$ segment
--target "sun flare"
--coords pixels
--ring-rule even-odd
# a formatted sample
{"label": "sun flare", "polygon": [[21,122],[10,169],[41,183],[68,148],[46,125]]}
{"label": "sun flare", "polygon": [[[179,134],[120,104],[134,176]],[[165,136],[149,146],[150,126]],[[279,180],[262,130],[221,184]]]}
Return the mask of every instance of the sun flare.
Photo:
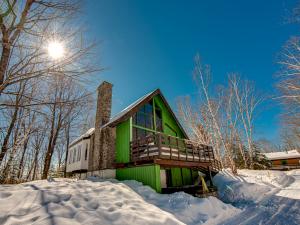
{"label": "sun flare", "polygon": [[63,57],[64,55],[64,48],[62,44],[62,43],[55,41],[51,41],[53,42],[49,42],[47,48],[49,56],[54,59],[58,59]]}

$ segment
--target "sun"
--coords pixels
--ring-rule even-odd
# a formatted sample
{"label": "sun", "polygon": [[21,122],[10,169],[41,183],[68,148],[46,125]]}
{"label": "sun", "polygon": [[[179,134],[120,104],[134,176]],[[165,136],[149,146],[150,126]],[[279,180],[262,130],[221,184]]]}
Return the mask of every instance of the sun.
{"label": "sun", "polygon": [[63,57],[65,52],[64,49],[63,44],[57,41],[51,41],[50,43],[49,41],[47,48],[49,56],[53,59],[59,59]]}

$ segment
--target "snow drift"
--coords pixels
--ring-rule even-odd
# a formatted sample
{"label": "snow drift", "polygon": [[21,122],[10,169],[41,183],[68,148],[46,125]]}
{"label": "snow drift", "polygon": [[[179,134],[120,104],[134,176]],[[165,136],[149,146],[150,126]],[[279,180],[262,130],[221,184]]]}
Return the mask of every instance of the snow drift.
{"label": "snow drift", "polygon": [[236,204],[239,203],[256,203],[263,199],[266,195],[271,194],[274,190],[274,188],[280,188],[284,187],[290,183],[293,179],[285,174],[285,173],[280,171],[258,170],[238,170],[239,176],[234,176],[228,169],[222,171],[214,177],[214,183],[218,188],[220,197],[223,201]]}
{"label": "snow drift", "polygon": [[151,224],[199,224],[216,224],[231,216],[241,211],[231,206],[226,204],[215,198],[199,199],[184,193],[179,193],[168,195],[162,195],[157,193],[150,188],[135,181],[131,181],[119,182],[115,180],[99,180],[95,177],[89,180],[56,179],[52,181],[37,181],[16,185],[6,185],[0,186],[0,224],[5,224],[9,225],[18,224],[84,224],[140,224],[144,225]]}
{"label": "snow drift", "polygon": [[225,202],[230,203],[236,207],[243,209],[241,213],[229,219],[222,224],[236,224],[250,225],[257,224],[296,225],[300,224],[300,170],[295,170],[288,172],[276,171],[242,170],[238,170],[238,176],[232,175],[229,170],[224,170],[214,177],[214,183],[218,186],[220,198]]}
{"label": "snow drift", "polygon": [[78,181],[70,180],[61,179],[51,182],[45,181],[39,181],[27,183],[15,186],[1,186],[0,207],[0,224],[70,224],[74,225],[79,224],[149,224],[183,224],[169,213],[165,212],[154,206],[146,202],[137,194],[125,185],[121,183],[113,183],[109,181],[99,182],[95,182],[83,180]]}
{"label": "snow drift", "polygon": [[148,202],[174,215],[178,219],[183,222],[187,224],[195,225],[202,224],[218,224],[227,219],[241,212],[240,210],[236,208],[229,204],[226,204],[214,197],[202,198],[197,198],[183,192],[179,192],[172,194],[159,194],[152,190],[150,187],[141,185],[141,183],[134,181],[124,181],[129,186],[144,198]]}

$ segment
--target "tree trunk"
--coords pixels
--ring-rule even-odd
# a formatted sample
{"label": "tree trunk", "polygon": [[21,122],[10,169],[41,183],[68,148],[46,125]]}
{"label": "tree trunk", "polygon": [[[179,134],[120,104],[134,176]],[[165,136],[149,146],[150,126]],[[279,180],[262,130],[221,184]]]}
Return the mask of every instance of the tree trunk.
{"label": "tree trunk", "polygon": [[70,133],[70,123],[67,124],[66,133],[66,152],[65,161],[64,176],[66,179],[66,175],[67,171],[66,173],[67,163],[69,149]]}
{"label": "tree trunk", "polygon": [[[8,67],[10,53],[11,51],[11,47],[9,41],[8,33],[6,32],[2,32],[3,35],[2,40],[2,47],[3,45],[2,53],[0,61],[0,96],[4,88],[4,79],[7,67]],[[3,24],[2,26],[4,26]]]}
{"label": "tree trunk", "polygon": [[48,173],[50,168],[52,157],[56,143],[61,126],[61,111],[59,114],[57,121],[57,125],[55,128],[55,121],[56,109],[56,105],[54,105],[52,117],[51,131],[50,135],[49,142],[46,154],[44,163],[44,167],[42,177],[42,179],[47,179]]}
{"label": "tree trunk", "polygon": [[9,138],[10,138],[12,132],[14,127],[15,127],[15,124],[17,120],[18,111],[19,111],[18,109],[20,108],[16,107],[13,115],[8,129],[5,137],[2,144],[0,156],[0,166],[2,163],[3,159],[5,156],[8,149]]}
{"label": "tree trunk", "polygon": [[36,149],[36,151],[34,161],[34,167],[33,171],[32,180],[35,180],[36,178],[36,173],[38,165],[38,161],[39,149]]}
{"label": "tree trunk", "polygon": [[22,179],[21,178],[23,174],[23,167],[24,159],[28,144],[29,138],[27,138],[24,143],[22,155],[19,163],[18,172],[18,176],[17,174],[18,179]]}

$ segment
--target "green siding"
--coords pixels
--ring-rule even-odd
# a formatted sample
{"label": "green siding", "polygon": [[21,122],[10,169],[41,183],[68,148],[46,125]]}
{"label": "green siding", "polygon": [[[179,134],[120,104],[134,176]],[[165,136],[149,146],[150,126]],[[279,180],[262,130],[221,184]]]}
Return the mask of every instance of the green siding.
{"label": "green siding", "polygon": [[182,182],[181,169],[179,168],[171,168],[172,184],[172,186],[176,187],[181,186],[182,186]]}
{"label": "green siding", "polygon": [[117,169],[116,174],[116,176],[118,180],[135,180],[141,182],[145,185],[147,185],[151,187],[158,192],[161,192],[160,170],[160,165],[149,165],[147,166],[140,166],[125,168],[121,168]]}
{"label": "green siding", "polygon": [[163,127],[163,131],[164,133],[169,135],[174,136],[174,131],[176,132],[178,137],[180,138],[184,138],[184,135],[182,131],[178,125],[176,121],[165,105],[163,101],[159,95],[158,95],[154,97],[155,104],[156,103],[162,111]]}
{"label": "green siding", "polygon": [[122,163],[126,163],[130,161],[130,148],[131,130],[130,119],[127,120],[117,125],[116,130],[116,162]]}
{"label": "green siding", "polygon": [[195,173],[188,168],[171,168],[171,172],[172,186],[176,187],[186,185],[193,185],[194,181],[197,177],[198,176],[193,176],[197,174]]}
{"label": "green siding", "polygon": [[184,185],[192,185],[193,183],[192,177],[191,170],[187,168],[182,168],[182,172],[183,182]]}

